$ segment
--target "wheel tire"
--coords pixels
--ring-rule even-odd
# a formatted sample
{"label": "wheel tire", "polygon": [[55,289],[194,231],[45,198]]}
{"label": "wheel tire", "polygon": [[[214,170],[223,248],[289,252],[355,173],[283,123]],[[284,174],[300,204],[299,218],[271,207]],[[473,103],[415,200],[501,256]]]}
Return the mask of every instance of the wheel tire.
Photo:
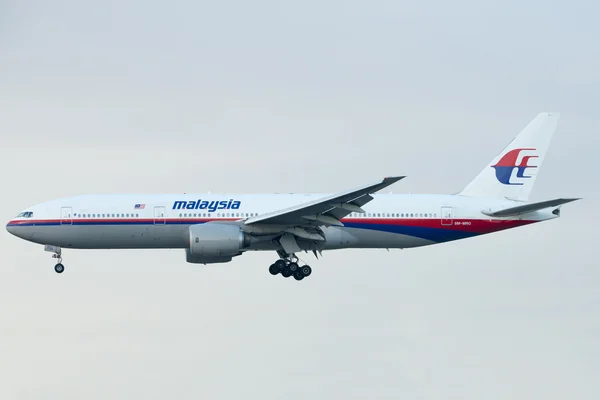
{"label": "wheel tire", "polygon": [[294,274],[294,278],[298,281],[302,281],[300,280],[304,279],[304,275],[301,270],[297,270]]}
{"label": "wheel tire", "polygon": [[60,263],[59,263],[54,266],[55,272],[60,274],[64,272],[64,265]]}
{"label": "wheel tire", "polygon": [[312,268],[310,266],[306,265],[301,268],[302,274],[306,277],[310,276],[312,272]]}
{"label": "wheel tire", "polygon": [[294,262],[291,262],[288,266],[288,267],[292,273],[295,273],[299,268],[298,264]]}
{"label": "wheel tire", "polygon": [[269,268],[269,270],[270,274],[275,275],[279,274],[281,272],[277,265],[276,264],[272,264]]}
{"label": "wheel tire", "polygon": [[286,278],[290,277],[292,274],[291,270],[290,269],[286,267],[281,272],[282,276]]}
{"label": "wheel tire", "polygon": [[276,265],[279,270],[280,271],[281,271],[286,267],[286,263],[285,260],[281,259],[280,259],[276,261],[274,265]]}

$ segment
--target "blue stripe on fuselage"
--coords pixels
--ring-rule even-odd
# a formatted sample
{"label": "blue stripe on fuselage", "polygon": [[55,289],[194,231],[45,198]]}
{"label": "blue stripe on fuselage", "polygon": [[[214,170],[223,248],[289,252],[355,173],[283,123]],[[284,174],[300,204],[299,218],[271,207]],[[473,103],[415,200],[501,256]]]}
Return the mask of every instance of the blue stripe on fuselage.
{"label": "blue stripe on fuselage", "polygon": [[360,229],[381,231],[417,237],[435,242],[443,242],[461,239],[475,236],[479,233],[461,231],[444,228],[434,228],[402,225],[390,224],[364,223],[356,222],[350,222],[348,223],[344,223],[344,227]]}
{"label": "blue stripe on fuselage", "polygon": [[[417,237],[435,242],[443,242],[461,239],[476,236],[478,233],[455,230],[442,227],[437,228],[404,225],[398,224],[384,224],[360,222],[346,222],[343,227],[358,229],[381,231]],[[200,221],[183,219],[181,220],[168,220],[164,223],[156,223],[152,220],[139,221],[108,220],[110,221],[81,221],[73,220],[72,224],[68,223],[62,224],[66,226],[108,226],[127,225],[131,226],[140,225],[156,225],[160,226],[169,225],[186,225],[199,224],[209,222],[205,220]],[[60,221],[38,222],[29,224],[25,223],[9,225],[13,227],[48,226],[61,226]]]}

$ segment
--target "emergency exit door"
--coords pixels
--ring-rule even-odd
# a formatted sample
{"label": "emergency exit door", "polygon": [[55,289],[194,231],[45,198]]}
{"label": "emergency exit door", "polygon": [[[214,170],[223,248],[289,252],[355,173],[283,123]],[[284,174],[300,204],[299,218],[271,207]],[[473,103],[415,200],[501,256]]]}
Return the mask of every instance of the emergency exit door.
{"label": "emergency exit door", "polygon": [[166,210],[164,206],[155,206],[154,209],[154,224],[157,225],[164,225],[166,222]]}
{"label": "emergency exit door", "polygon": [[72,208],[70,207],[62,207],[61,210],[61,225],[72,225]]}
{"label": "emergency exit door", "polygon": [[447,226],[452,225],[453,221],[453,212],[452,207],[446,206],[445,206],[441,208],[441,225],[443,225]]}

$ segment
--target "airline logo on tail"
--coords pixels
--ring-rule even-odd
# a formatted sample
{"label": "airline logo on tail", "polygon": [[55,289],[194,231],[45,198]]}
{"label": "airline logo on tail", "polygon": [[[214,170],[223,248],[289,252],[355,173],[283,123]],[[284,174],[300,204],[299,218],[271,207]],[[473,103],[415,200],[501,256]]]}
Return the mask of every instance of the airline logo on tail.
{"label": "airline logo on tail", "polygon": [[522,151],[535,151],[535,148],[518,148],[510,151],[503,156],[496,164],[492,166],[495,170],[496,177],[501,184],[508,185],[523,185],[523,182],[517,182],[511,181],[514,169],[517,169],[516,178],[526,179],[527,178],[531,178],[531,175],[525,175],[526,168],[537,168],[537,165],[529,165],[529,161],[534,158],[538,158],[538,156],[528,155],[523,156],[519,164],[517,162]]}

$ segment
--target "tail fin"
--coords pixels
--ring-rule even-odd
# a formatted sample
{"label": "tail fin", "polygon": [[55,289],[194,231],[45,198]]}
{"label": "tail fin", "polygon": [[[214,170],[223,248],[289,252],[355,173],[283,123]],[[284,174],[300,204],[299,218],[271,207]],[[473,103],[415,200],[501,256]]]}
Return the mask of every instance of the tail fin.
{"label": "tail fin", "polygon": [[503,198],[508,198],[514,200],[526,201],[534,185],[537,174],[541,167],[552,136],[556,128],[559,117],[559,113],[544,112],[537,115],[488,166],[481,171],[459,194],[465,196]]}

